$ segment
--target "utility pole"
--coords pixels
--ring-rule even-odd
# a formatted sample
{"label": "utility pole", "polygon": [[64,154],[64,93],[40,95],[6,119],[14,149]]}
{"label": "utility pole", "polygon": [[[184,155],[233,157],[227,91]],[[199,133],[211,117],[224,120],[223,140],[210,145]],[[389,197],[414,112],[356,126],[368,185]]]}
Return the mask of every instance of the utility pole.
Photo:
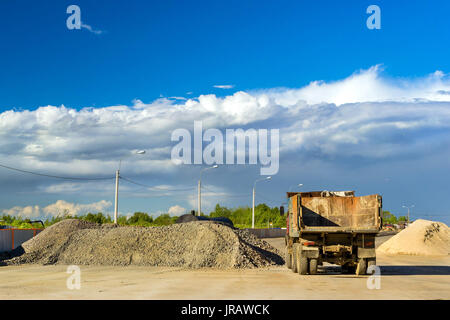
{"label": "utility pole", "polygon": [[198,183],[198,211],[197,216],[200,216],[201,214],[201,180],[199,180]]}
{"label": "utility pole", "polygon": [[200,177],[198,183],[198,211],[197,216],[200,216],[201,214],[201,180],[202,172],[207,170],[212,169],[218,168],[218,165],[213,165],[213,166],[205,168],[200,171]]}
{"label": "utility pole", "polygon": [[409,226],[410,222],[410,208],[416,207],[415,206],[414,204],[410,206],[403,206],[401,207],[409,209],[408,210],[407,219],[407,223]]}
{"label": "utility pole", "polygon": [[408,220],[408,226],[410,222],[410,208],[408,208],[408,218],[407,222]]}
{"label": "utility pole", "polygon": [[119,170],[117,170],[116,172],[116,176],[115,193],[115,204],[114,219],[114,223],[117,224],[118,214],[118,199],[119,181]]}
{"label": "utility pole", "polygon": [[[254,214],[255,208],[255,186],[254,184],[252,195],[252,229],[254,229],[254,225],[255,213]],[[256,185],[256,182],[255,183]]]}
{"label": "utility pole", "polygon": [[267,180],[266,181],[271,179],[271,176],[261,179],[259,179],[254,182],[253,189],[253,195],[252,212],[252,229],[254,229],[255,223],[255,193],[256,183],[259,181]]}
{"label": "utility pole", "polygon": [[[118,196],[119,188],[120,170],[122,159],[120,159],[119,162],[119,167],[117,171],[116,169],[116,175],[115,194],[115,202],[114,219],[114,223],[117,224],[118,218]],[[142,155],[146,153],[146,151],[144,150],[139,150],[135,152],[135,154]]]}

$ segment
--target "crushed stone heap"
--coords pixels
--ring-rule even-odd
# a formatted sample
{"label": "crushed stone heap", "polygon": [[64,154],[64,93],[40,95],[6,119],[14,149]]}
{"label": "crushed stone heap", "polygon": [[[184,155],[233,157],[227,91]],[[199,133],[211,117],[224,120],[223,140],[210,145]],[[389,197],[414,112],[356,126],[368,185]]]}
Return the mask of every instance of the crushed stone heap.
{"label": "crushed stone heap", "polygon": [[209,221],[199,221],[160,227],[143,227],[104,225],[97,224],[75,219],[67,219],[48,227],[35,237],[22,244],[15,252],[16,257],[3,262],[10,264],[32,263],[43,264],[108,265],[121,266],[133,265],[179,267],[194,268],[209,267],[218,268],[253,268],[285,264],[280,252],[266,242],[243,230],[236,229],[220,223]]}

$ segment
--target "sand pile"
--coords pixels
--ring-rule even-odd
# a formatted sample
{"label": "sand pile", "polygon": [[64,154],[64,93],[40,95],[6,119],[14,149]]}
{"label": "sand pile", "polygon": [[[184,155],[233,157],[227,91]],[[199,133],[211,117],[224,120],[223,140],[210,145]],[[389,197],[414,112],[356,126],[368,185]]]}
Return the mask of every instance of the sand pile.
{"label": "sand pile", "polygon": [[5,262],[9,264],[34,263],[47,264],[106,265],[129,265],[170,266],[196,268],[203,267],[228,268],[248,268],[261,267],[284,263],[279,252],[265,241],[260,240],[246,231],[231,228],[226,225],[209,221],[202,221],[179,224],[162,227],[136,227],[92,224],[84,221],[70,219],[62,221],[46,229],[39,234],[22,245],[20,255]]}
{"label": "sand pile", "polygon": [[435,255],[446,256],[450,253],[450,229],[443,223],[419,219],[415,221],[405,229],[385,242],[377,249],[377,253],[396,254],[418,255],[431,256]]}

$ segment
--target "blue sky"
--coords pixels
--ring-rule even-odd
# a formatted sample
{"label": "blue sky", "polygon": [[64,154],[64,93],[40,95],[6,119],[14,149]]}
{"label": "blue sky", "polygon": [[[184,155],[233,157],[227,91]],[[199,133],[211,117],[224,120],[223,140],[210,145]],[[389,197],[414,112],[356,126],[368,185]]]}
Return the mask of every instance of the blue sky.
{"label": "blue sky", "polygon": [[[33,170],[68,175],[98,176],[113,171],[118,159],[139,148],[150,151],[143,159],[124,162],[124,175],[147,184],[185,187],[195,183],[200,167],[194,166],[181,170],[165,167],[164,161],[170,158],[170,131],[178,127],[192,128],[194,119],[207,121],[222,130],[229,127],[262,128],[281,128],[281,140],[295,139],[295,147],[280,154],[280,173],[269,183],[261,185],[260,200],[271,198],[271,205],[279,205],[287,188],[301,181],[307,189],[354,189],[361,193],[382,193],[386,209],[401,213],[403,204],[415,203],[418,212],[441,215],[450,213],[441,199],[447,196],[449,129],[445,124],[449,111],[450,30],[448,17],[449,1],[131,1],[0,1],[0,111],[1,163]],[[113,184],[61,184],[2,170],[0,176],[8,185],[0,194],[0,210],[40,206],[40,210],[60,200],[77,205],[98,203],[89,209],[103,208],[101,201],[113,202]],[[251,184],[260,171],[258,166],[231,167],[208,173],[205,183],[221,195],[227,195],[226,205],[250,205],[249,199],[231,195],[251,193]],[[152,198],[146,193],[136,196],[138,190],[125,186],[120,208],[125,213],[134,211],[163,212],[174,206],[190,210],[194,202],[179,195]],[[166,115],[165,110],[186,102],[169,98],[178,97],[199,101],[199,115],[177,120],[184,112]],[[71,3],[81,7],[81,21],[93,29],[68,30],[66,9]],[[366,9],[371,3],[381,7],[381,30],[368,30]],[[255,98],[267,95],[276,102],[265,109],[258,105],[247,110],[249,96],[242,96],[240,91]],[[234,111],[215,117],[204,112],[231,105],[250,113],[249,120]],[[219,198],[212,193],[205,201],[205,209],[213,206]],[[198,97],[214,94],[213,109],[206,108],[209,102]],[[300,125],[307,122],[320,126],[314,131]],[[312,80],[327,84],[318,90],[311,85]],[[104,108],[121,105],[117,113]],[[334,125],[345,120],[346,124],[335,131]],[[231,85],[231,89],[220,89],[216,85]],[[296,122],[288,122],[294,113]],[[255,117],[256,112],[268,117]],[[324,136],[320,128],[328,128]],[[15,109],[15,115],[5,113]]]}
{"label": "blue sky", "polygon": [[374,1],[198,1],[77,1],[83,22],[106,33],[98,35],[86,31],[68,30],[65,25],[67,6],[76,2],[70,1],[2,1],[0,5],[1,49],[0,110],[15,108],[31,109],[44,105],[64,105],[75,108],[129,103],[136,98],[148,103],[161,96],[185,96],[188,91],[195,95],[209,93],[224,94],[211,87],[216,84],[235,84],[235,90],[281,87],[300,87],[314,80],[338,80],[359,69],[382,63],[386,65],[388,74],[403,77],[424,75],[436,70],[449,70],[449,31],[447,14],[450,9],[449,1],[377,1],[382,10],[382,29],[374,31],[366,28],[366,8]]}

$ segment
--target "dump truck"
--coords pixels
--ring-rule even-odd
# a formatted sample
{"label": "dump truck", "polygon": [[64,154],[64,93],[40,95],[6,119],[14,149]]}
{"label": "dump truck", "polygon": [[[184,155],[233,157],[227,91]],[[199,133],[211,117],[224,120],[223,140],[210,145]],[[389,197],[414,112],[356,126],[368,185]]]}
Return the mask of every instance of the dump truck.
{"label": "dump truck", "polygon": [[358,275],[366,274],[367,269],[372,265],[376,265],[375,238],[382,226],[382,198],[379,194],[356,197],[354,191],[315,191],[311,192],[287,192],[288,203],[287,224],[285,242],[286,246],[285,257],[287,267],[300,274],[316,274],[318,267],[325,262],[340,265],[344,273],[354,273]]}

